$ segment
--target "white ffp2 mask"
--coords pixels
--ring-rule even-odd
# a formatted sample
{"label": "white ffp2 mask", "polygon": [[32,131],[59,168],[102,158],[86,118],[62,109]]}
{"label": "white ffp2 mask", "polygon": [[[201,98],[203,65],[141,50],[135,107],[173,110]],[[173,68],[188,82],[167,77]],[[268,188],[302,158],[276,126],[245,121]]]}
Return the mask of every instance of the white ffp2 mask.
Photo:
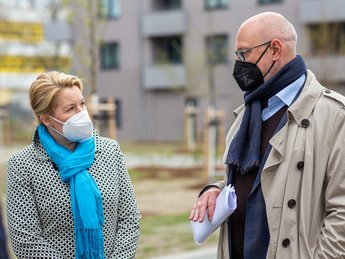
{"label": "white ffp2 mask", "polygon": [[62,129],[62,133],[56,130],[55,128],[51,127],[52,130],[63,136],[72,142],[81,142],[92,137],[93,133],[93,124],[86,110],[83,110],[78,113],[74,115],[64,122],[62,122],[59,120],[51,116],[50,117],[63,125]]}

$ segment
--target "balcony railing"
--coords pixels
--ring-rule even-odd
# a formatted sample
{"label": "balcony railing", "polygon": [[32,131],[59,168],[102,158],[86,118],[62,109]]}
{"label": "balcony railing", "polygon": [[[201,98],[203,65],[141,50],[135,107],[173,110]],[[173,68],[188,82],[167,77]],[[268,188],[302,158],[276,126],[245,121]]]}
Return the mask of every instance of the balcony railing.
{"label": "balcony railing", "polygon": [[317,56],[306,58],[306,62],[308,66],[318,78],[319,79],[325,83],[330,82],[330,83],[345,82],[345,74],[343,69],[345,66],[345,55],[328,55],[326,56]]}
{"label": "balcony railing", "polygon": [[345,8],[344,10],[345,5],[344,0],[301,0],[299,6],[300,20],[305,23],[318,23],[323,22],[344,21],[345,19]]}
{"label": "balcony railing", "polygon": [[155,65],[144,68],[144,85],[145,89],[152,90],[165,90],[180,89],[185,87],[186,81],[185,66],[183,65],[163,64],[165,65]]}
{"label": "balcony railing", "polygon": [[185,14],[181,9],[176,11],[158,11],[147,14],[144,15],[143,20],[143,34],[148,37],[159,36],[177,35],[182,34],[186,31]]}

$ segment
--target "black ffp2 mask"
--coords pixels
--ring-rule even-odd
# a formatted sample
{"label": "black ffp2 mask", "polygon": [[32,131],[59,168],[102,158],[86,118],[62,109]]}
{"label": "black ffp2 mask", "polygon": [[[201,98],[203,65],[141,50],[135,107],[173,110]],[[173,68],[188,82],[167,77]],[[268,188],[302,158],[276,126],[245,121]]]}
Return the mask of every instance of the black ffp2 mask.
{"label": "black ffp2 mask", "polygon": [[233,72],[233,76],[239,86],[242,90],[243,91],[252,91],[256,89],[264,83],[264,78],[270,71],[275,63],[275,60],[272,64],[266,73],[263,76],[257,65],[268,49],[271,43],[266,47],[266,48],[259,58],[254,65],[254,63],[253,63],[236,60]]}
{"label": "black ffp2 mask", "polygon": [[256,89],[261,85],[264,83],[264,77],[256,64],[247,62],[242,62],[238,60],[236,60],[233,72],[233,76],[242,91],[251,91]]}

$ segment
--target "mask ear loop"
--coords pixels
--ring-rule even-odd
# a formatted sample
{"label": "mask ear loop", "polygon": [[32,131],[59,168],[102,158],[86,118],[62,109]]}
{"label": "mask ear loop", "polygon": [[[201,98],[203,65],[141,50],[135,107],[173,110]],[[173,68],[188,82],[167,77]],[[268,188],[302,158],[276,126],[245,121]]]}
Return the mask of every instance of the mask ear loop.
{"label": "mask ear loop", "polygon": [[[270,46],[271,44],[271,42],[269,42],[268,46],[266,48],[259,58],[255,64],[257,65],[258,63],[266,52]],[[274,61],[268,70],[263,76],[264,77],[270,72],[274,65],[276,61]]]}
{"label": "mask ear loop", "polygon": [[63,126],[64,124],[65,123],[61,121],[49,115],[48,114],[49,117],[58,122],[62,124]]}
{"label": "mask ear loop", "polygon": [[67,139],[67,137],[62,133],[58,131],[58,130],[51,126],[50,129],[51,129],[55,132],[61,136],[62,136]]}
{"label": "mask ear loop", "polygon": [[[58,134],[66,138],[67,138],[64,134],[60,132],[52,126],[50,126],[50,130],[51,129]],[[59,120],[49,115],[48,114],[49,117],[58,122],[62,124],[63,125],[66,123],[62,122]]]}
{"label": "mask ear loop", "polygon": [[259,58],[255,64],[257,65],[258,63],[266,52],[270,46],[271,44],[271,42],[269,42],[268,46],[266,48]]}
{"label": "mask ear loop", "polygon": [[270,72],[274,65],[276,61],[273,61],[273,62],[269,69],[263,76],[264,77]]}

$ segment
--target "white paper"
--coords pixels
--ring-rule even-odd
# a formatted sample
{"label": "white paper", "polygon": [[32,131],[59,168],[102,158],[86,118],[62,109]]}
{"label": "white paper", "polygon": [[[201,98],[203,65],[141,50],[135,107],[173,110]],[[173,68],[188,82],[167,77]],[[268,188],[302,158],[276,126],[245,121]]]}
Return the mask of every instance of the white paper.
{"label": "white paper", "polygon": [[229,216],[233,213],[237,206],[237,200],[235,191],[233,186],[227,185],[221,192],[217,197],[214,215],[212,221],[209,221],[206,210],[204,221],[200,223],[199,221],[194,222],[192,219],[191,222],[193,233],[195,243],[199,244],[199,245],[203,243]]}

